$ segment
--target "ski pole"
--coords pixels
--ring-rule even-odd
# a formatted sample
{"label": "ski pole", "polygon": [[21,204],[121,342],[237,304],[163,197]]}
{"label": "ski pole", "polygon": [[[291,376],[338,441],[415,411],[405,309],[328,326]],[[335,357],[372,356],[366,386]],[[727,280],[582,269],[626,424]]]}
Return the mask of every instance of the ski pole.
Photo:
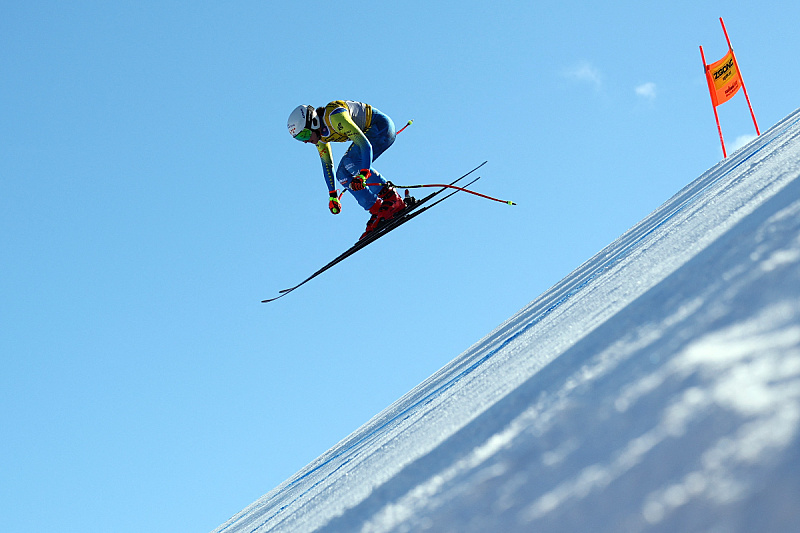
{"label": "ski pole", "polygon": [[413,119],[411,120],[409,120],[405,126],[396,132],[396,134],[398,134],[400,133],[413,123]]}
{"label": "ski pole", "polygon": [[[510,205],[518,205],[514,202],[509,200],[504,200],[493,197],[464,188],[453,185],[443,184],[429,184],[407,185],[399,185],[391,182],[386,182],[394,187],[408,189],[413,188],[436,187],[455,189],[461,191],[481,197],[490,200]],[[382,183],[368,183],[364,185],[369,186],[384,185]]]}

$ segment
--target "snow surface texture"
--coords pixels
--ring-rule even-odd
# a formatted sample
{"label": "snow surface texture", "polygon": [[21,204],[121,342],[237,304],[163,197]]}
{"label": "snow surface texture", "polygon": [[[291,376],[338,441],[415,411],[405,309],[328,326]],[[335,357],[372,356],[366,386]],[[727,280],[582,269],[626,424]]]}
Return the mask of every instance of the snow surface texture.
{"label": "snow surface texture", "polygon": [[800,110],[690,184],[652,214],[460,356],[307,467],[218,528],[216,533],[296,532],[451,532],[572,531],[613,532],[661,531],[758,532],[800,531],[800,184]]}

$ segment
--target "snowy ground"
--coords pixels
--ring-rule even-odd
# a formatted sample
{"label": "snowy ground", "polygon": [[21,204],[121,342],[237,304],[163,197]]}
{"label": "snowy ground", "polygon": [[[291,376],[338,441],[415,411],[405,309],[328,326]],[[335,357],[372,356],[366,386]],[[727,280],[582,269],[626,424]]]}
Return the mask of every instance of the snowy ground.
{"label": "snowy ground", "polygon": [[283,531],[390,532],[586,531],[601,532],[671,531],[752,532],[800,531],[800,181],[800,112],[796,112],[682,190],[659,209],[452,362],[294,476],[215,530],[219,533]]}

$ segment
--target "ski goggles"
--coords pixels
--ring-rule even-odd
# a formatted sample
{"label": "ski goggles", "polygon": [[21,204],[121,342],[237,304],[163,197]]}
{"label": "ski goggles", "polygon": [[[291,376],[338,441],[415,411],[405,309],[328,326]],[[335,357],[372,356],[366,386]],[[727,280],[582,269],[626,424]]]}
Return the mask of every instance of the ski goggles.
{"label": "ski goggles", "polygon": [[296,139],[303,142],[306,142],[310,140],[312,132],[309,128],[304,128],[303,130],[293,137]]}

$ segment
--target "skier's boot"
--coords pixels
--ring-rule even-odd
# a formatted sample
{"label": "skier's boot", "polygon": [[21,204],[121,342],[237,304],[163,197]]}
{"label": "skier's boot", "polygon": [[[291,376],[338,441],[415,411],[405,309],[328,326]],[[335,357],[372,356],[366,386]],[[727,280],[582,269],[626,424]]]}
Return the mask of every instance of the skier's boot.
{"label": "skier's boot", "polygon": [[387,182],[378,194],[379,197],[373,206],[368,210],[372,215],[367,224],[366,229],[359,240],[363,239],[366,235],[375,230],[384,221],[388,221],[405,208],[406,204],[391,184]]}
{"label": "skier's boot", "polygon": [[382,199],[382,203],[379,214],[383,220],[390,220],[407,206],[403,199],[390,182],[387,182],[379,193],[378,196]]}
{"label": "skier's boot", "polygon": [[374,231],[381,219],[379,215],[382,204],[382,199],[378,198],[373,205],[369,210],[369,213],[373,216],[368,220],[365,232],[361,236],[359,240],[363,239],[366,235],[372,231]]}

